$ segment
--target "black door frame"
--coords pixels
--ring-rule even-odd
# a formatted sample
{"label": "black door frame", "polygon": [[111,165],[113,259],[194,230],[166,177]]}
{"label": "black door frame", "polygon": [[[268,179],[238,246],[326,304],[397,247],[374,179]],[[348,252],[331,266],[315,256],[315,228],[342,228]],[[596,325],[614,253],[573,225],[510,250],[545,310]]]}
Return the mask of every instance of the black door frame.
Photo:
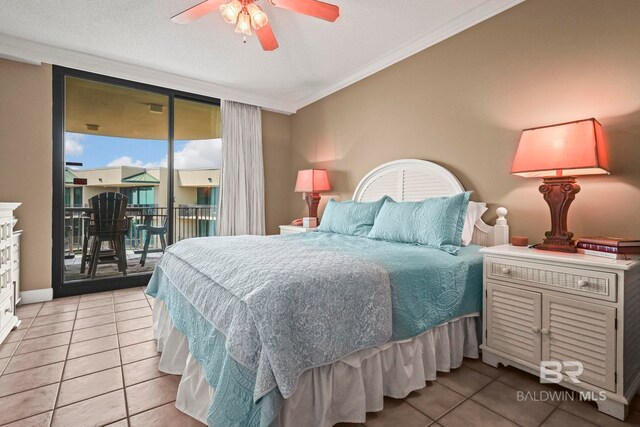
{"label": "black door frame", "polygon": [[53,174],[52,251],[52,283],[54,298],[146,285],[152,274],[141,274],[132,276],[76,281],[64,284],[64,237],[65,233],[64,192],[64,175],[65,165],[64,156],[65,112],[65,77],[71,77],[156,93],[168,97],[168,160],[167,164],[168,172],[168,183],[167,208],[169,217],[168,230],[168,244],[173,243],[174,172],[174,99],[179,99],[216,105],[220,105],[219,99],[113,77],[54,65],[53,70],[53,143],[52,170]]}

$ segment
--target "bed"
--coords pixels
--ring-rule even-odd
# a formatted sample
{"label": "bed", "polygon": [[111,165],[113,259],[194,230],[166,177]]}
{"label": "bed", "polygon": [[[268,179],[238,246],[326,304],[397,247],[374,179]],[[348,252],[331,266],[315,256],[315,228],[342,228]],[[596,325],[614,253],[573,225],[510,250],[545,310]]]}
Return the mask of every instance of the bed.
{"label": "bed", "polygon": [[[182,376],[175,407],[206,424],[218,426],[330,426],[340,422],[365,422],[366,413],[383,410],[383,396],[401,398],[435,379],[436,373],[460,367],[463,357],[478,357],[478,319],[481,311],[482,265],[479,247],[505,243],[509,239],[505,208],[499,208],[496,226],[489,226],[480,220],[475,223],[472,244],[461,249],[457,256],[430,248],[320,232],[268,237],[248,236],[191,239],[172,246],[157,265],[147,290],[154,298],[154,330],[161,356],[159,370]],[[352,197],[356,201],[373,201],[387,195],[398,201],[415,201],[465,192],[453,173],[434,163],[418,160],[398,160],[377,167],[363,178]]]}

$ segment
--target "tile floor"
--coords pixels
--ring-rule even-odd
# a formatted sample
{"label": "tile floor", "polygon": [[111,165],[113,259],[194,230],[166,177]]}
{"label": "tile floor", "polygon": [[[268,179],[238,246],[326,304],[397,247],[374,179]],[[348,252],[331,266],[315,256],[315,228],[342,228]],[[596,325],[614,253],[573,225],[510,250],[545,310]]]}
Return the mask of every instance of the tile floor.
{"label": "tile floor", "polygon": [[[152,299],[145,296],[142,287],[124,290],[59,299],[46,303],[21,306],[18,311],[22,323],[0,347],[0,425],[16,427],[60,426],[179,427],[202,426],[198,422],[176,410],[174,404],[179,377],[163,374],[157,370],[158,356],[153,338],[151,312]],[[597,412],[595,405],[579,401],[517,402],[517,391],[553,391],[555,387],[539,384],[536,377],[508,368],[495,369],[476,360],[465,359],[463,367],[447,374],[439,374],[438,380],[400,400],[386,398],[384,412],[368,414],[366,426],[418,427],[435,426],[453,427],[458,426],[623,426],[640,425],[640,397],[634,400],[629,418],[625,423]],[[340,424],[353,427],[357,424]]]}

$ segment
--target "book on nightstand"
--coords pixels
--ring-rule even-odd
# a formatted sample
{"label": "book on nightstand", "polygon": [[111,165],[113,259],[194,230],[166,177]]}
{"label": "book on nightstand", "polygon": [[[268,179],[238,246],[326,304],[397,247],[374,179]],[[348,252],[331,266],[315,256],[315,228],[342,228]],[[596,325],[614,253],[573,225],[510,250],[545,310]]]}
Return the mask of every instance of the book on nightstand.
{"label": "book on nightstand", "polygon": [[640,240],[624,238],[604,237],[580,237],[576,245],[578,252],[583,254],[608,258],[626,260],[640,258]]}

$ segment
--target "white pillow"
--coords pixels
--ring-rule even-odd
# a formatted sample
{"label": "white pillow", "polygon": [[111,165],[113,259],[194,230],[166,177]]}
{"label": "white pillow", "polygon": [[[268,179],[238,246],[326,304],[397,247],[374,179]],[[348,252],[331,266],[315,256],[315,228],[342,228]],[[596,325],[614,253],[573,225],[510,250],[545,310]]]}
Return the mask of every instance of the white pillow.
{"label": "white pillow", "polygon": [[475,224],[488,209],[485,203],[476,202],[470,201],[468,207],[467,213],[465,219],[462,235],[461,242],[462,246],[468,246],[471,242],[475,225]]}

